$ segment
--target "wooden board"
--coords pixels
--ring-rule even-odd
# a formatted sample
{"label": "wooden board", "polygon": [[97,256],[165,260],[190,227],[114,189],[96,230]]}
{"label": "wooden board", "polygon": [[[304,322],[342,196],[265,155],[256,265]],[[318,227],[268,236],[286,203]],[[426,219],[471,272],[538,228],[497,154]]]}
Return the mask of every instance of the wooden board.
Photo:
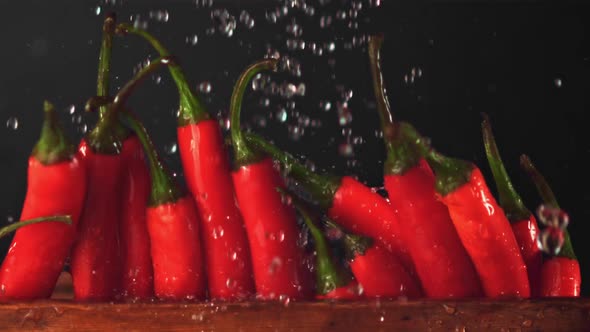
{"label": "wooden board", "polygon": [[0,303],[0,331],[58,331],[65,330],[90,331],[297,331],[507,331],[590,331],[590,299],[566,299],[507,301],[482,300],[444,301],[425,300],[411,301],[374,300],[357,302],[293,302],[287,303],[263,302],[225,303],[220,302],[196,303],[76,303],[71,300],[71,287],[68,276],[63,275],[51,300],[22,303]]}

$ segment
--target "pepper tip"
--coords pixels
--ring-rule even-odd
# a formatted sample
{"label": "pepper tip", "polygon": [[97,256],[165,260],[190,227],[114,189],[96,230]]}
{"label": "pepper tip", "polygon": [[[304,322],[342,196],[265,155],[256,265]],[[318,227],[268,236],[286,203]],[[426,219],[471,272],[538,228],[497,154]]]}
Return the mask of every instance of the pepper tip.
{"label": "pepper tip", "polygon": [[49,113],[54,111],[54,106],[50,101],[46,100],[44,100],[43,105],[44,111],[45,113]]}
{"label": "pepper tip", "polygon": [[103,25],[103,32],[105,33],[112,34],[115,30],[116,15],[115,12],[109,12],[105,15],[105,19]]}

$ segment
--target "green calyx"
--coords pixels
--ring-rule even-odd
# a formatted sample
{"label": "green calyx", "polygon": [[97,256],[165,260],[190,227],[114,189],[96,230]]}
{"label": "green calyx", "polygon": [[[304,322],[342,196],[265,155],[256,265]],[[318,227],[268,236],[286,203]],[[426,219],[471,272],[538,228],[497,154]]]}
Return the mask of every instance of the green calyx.
{"label": "green calyx", "polygon": [[331,254],[326,240],[321,230],[316,225],[313,220],[312,213],[303,202],[299,200],[293,195],[280,188],[276,188],[280,193],[289,197],[293,205],[298,211],[302,217],[312,236],[314,241],[316,253],[316,281],[317,293],[324,295],[335,289],[346,285],[349,281],[344,272],[336,266]]}
{"label": "green calyx", "polygon": [[[536,188],[544,203],[548,206],[553,208],[560,209],[560,207],[554,194],[549,184],[545,178],[532,162],[528,155],[523,154],[520,158],[521,166],[529,176]],[[564,242],[562,247],[557,256],[576,260],[577,258],[575,254],[569,233],[567,229],[564,229]]]}
{"label": "green calyx", "polygon": [[68,225],[72,225],[72,221],[71,216],[67,215],[58,215],[54,216],[42,217],[37,218],[19,221],[7,226],[0,228],[0,239],[7,235],[23,227],[39,223],[50,222],[59,222],[64,223]]}
{"label": "green calyx", "polygon": [[348,261],[352,261],[358,256],[363,256],[368,249],[373,246],[374,242],[371,238],[359,235],[346,232],[338,225],[334,222],[326,218],[325,223],[327,227],[336,230],[342,234],[342,240],[344,247],[346,258]]}
{"label": "green calyx", "polygon": [[43,164],[46,165],[50,165],[65,161],[71,160],[75,152],[76,148],[67,138],[59,121],[53,105],[48,101],[44,101],[44,120],[41,131],[41,135],[34,148],[32,153],[33,157]]}
{"label": "green calyx", "polygon": [[257,151],[251,149],[246,142],[240,127],[240,119],[241,107],[244,94],[249,82],[255,75],[264,70],[269,70],[276,71],[279,60],[270,58],[259,61],[249,66],[239,77],[234,87],[230,103],[230,131],[232,144],[234,151],[235,168],[251,164],[263,159],[265,156]]}
{"label": "green calyx", "polygon": [[525,206],[520,196],[516,191],[505,168],[502,160],[494,137],[489,118],[487,114],[483,114],[484,119],[482,122],[482,133],[487,159],[495,181],[499,197],[499,202],[507,217],[511,223],[528,219],[531,213]]}
{"label": "green calyx", "polygon": [[[177,86],[179,93],[179,109],[178,126],[183,126],[189,124],[195,124],[211,118],[205,107],[192,90],[191,90],[186,78],[180,66],[176,64],[169,66],[170,73]],[[122,23],[117,26],[116,32],[123,35],[128,34],[133,34],[139,36],[149,42],[152,46],[162,57],[169,56],[170,52],[152,35],[146,31],[135,27],[129,24]]]}
{"label": "green calyx", "polygon": [[154,145],[149,136],[145,128],[135,116],[128,112],[124,112],[119,115],[129,126],[137,136],[143,147],[149,163],[151,180],[151,191],[148,204],[153,207],[168,203],[172,203],[177,201],[184,195],[169,172],[163,165]]}
{"label": "green calyx", "polygon": [[386,150],[386,160],[384,164],[384,175],[402,175],[407,171],[417,165],[420,159],[420,155],[413,144],[407,140],[407,138],[400,133],[400,125],[394,121],[384,82],[381,66],[381,57],[380,50],[384,39],[382,35],[369,36],[368,49],[374,92],[376,98],[377,108],[383,133]]}
{"label": "green calyx", "polygon": [[281,150],[256,134],[248,133],[243,135],[248,145],[253,147],[257,150],[269,155],[275,160],[279,161],[282,164],[286,174],[294,179],[305,188],[312,197],[322,208],[327,209],[331,207],[335,195],[341,183],[341,178],[333,175],[319,175],[313,172],[298,161],[291,155]]}

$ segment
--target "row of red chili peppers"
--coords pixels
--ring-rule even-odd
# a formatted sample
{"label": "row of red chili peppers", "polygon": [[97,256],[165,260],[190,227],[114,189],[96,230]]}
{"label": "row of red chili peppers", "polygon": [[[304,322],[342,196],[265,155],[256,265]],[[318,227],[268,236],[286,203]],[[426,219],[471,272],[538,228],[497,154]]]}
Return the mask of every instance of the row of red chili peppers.
{"label": "row of red chili peppers", "polygon": [[[106,18],[99,61],[98,96],[89,103],[89,108],[100,106],[98,124],[82,141],[77,151],[67,142],[53,115],[47,117],[41,138],[29,162],[29,189],[21,219],[62,214],[72,217],[73,225],[39,224],[18,231],[0,271],[0,298],[30,299],[49,296],[66,258],[70,254],[75,296],[77,300],[108,300],[119,297],[177,299],[243,299],[248,297],[306,299],[313,297],[314,289],[320,298],[358,298],[363,296],[452,298],[479,297],[579,296],[580,273],[568,236],[560,257],[544,259],[536,244],[538,229],[533,215],[526,210],[507,177],[489,127],[489,121],[484,121],[484,141],[500,197],[500,206],[491,195],[481,172],[473,163],[441,156],[407,123],[393,121],[380,70],[381,36],[370,37],[369,53],[375,91],[387,152],[383,178],[390,202],[351,176],[317,175],[263,139],[240,131],[241,99],[251,78],[262,70],[276,70],[277,59],[262,60],[247,68],[237,81],[231,100],[231,140],[234,152],[234,171],[230,171],[225,145],[216,120],[210,116],[189,87],[183,73],[162,44],[145,31],[126,25],[117,26],[118,33],[139,35],[151,43],[161,56],[121,89],[113,100],[107,96],[112,37],[115,31],[115,16]],[[161,65],[167,65],[180,93],[177,134],[188,193],[183,192],[162,163],[142,124],[125,106],[126,99],[144,77]],[[305,263],[309,256],[298,242],[300,235],[293,206],[284,202],[286,186],[272,159],[281,162],[287,174],[297,180],[327,217],[325,230],[337,230],[346,249],[352,276],[341,269],[306,203],[295,203],[314,239],[316,283]],[[48,249],[39,255],[39,245]],[[558,207],[554,199],[546,203]]]}

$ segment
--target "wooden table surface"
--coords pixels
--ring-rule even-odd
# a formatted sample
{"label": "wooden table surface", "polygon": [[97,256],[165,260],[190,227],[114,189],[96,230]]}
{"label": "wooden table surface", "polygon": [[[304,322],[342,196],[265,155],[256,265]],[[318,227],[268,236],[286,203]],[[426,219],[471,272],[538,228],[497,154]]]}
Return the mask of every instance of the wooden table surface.
{"label": "wooden table surface", "polygon": [[71,287],[65,277],[59,284],[51,300],[0,304],[0,331],[19,331],[28,330],[51,331],[71,330],[84,331],[284,331],[507,331],[590,331],[590,299],[562,299],[513,301],[475,300],[443,301],[425,300],[414,301],[392,300],[375,300],[355,302],[292,302],[288,303],[264,302],[225,303],[219,302],[193,303],[76,303],[71,300]]}

